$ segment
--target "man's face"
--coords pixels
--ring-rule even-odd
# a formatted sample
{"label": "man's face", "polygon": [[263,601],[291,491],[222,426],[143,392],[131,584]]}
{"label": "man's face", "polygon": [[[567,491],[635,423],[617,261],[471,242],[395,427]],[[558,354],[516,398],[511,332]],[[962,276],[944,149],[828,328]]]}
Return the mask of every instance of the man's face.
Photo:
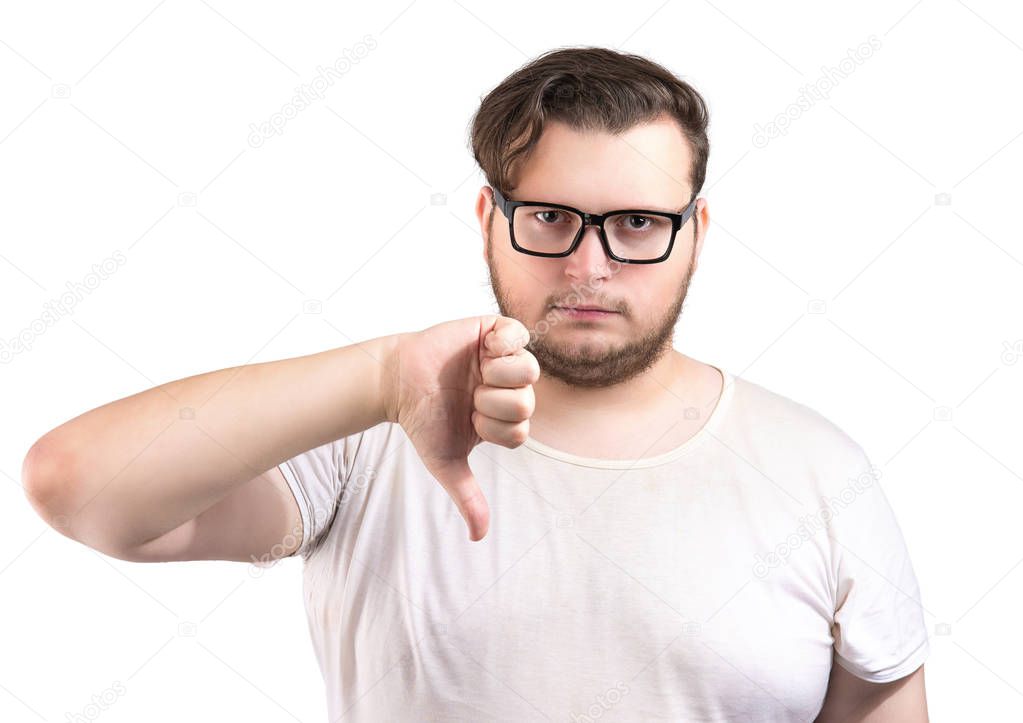
{"label": "man's face", "polygon": [[[477,215],[484,230],[485,254],[492,286],[501,314],[518,319],[531,331],[530,349],[544,374],[576,387],[605,387],[624,382],[650,368],[672,345],[672,338],[697,261],[708,220],[704,199],[700,199],[693,215],[677,233],[669,259],[655,264],[623,264],[607,258],[596,227],[588,226],[576,252],[565,258],[534,257],[512,249],[507,219],[494,207],[492,225],[488,223],[493,201],[488,187],[484,187],[477,202]],[[548,124],[530,158],[519,170],[517,187],[508,191],[510,199],[562,203],[593,213],[629,208],[678,212],[688,204],[692,191],[687,177],[692,157],[679,125],[668,119],[634,127],[618,136],[602,132],[580,132],[558,122]],[[619,312],[580,320],[558,306],[597,306]],[[698,233],[693,233],[698,216]]]}

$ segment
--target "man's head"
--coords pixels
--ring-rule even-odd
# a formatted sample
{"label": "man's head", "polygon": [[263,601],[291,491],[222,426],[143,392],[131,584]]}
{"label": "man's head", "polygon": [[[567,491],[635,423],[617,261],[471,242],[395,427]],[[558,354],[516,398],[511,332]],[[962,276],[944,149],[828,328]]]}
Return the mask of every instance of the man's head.
{"label": "man's head", "polygon": [[[587,227],[576,251],[566,258],[534,257],[512,249],[508,220],[494,204],[491,186],[510,199],[565,204],[593,214],[626,208],[680,212],[694,199],[704,183],[709,148],[706,132],[709,117],[701,95],[663,67],[641,57],[601,48],[570,48],[548,52],[516,71],[484,98],[472,122],[471,148],[490,185],[482,188],[475,208],[484,232],[484,254],[500,313],[520,320],[532,332],[528,348],[536,357],[544,374],[575,387],[604,387],[623,382],[650,368],[668,350],[698,258],[709,217],[702,198],[691,217],[678,232],[669,258],[649,265],[620,263],[607,257],[595,227]],[[619,312],[596,319],[580,318],[562,309],[566,306],[597,306]]]}

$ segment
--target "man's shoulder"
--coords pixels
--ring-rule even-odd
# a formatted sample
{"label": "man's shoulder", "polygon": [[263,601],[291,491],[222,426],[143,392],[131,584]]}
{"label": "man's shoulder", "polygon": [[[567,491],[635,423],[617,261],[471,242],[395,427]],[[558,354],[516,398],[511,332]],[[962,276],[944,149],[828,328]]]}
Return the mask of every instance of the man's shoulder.
{"label": "man's shoulder", "polygon": [[860,463],[864,454],[863,448],[844,428],[811,404],[742,377],[736,376],[733,381],[732,422],[751,438],[762,440],[773,445],[781,445],[790,452],[799,452],[812,456],[820,455],[835,462]]}

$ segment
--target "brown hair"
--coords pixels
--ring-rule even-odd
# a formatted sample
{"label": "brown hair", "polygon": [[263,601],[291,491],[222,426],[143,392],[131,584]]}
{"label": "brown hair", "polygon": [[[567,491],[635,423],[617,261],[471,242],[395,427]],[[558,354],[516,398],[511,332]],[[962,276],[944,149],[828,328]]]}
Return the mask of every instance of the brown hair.
{"label": "brown hair", "polygon": [[667,113],[678,121],[692,151],[692,166],[688,172],[694,198],[703,186],[709,153],[707,130],[709,114],[705,101],[694,88],[661,65],[641,56],[593,46],[582,46],[550,50],[520,67],[483,98],[471,121],[471,151],[490,185],[508,194],[515,186],[514,174],[536,145],[548,120],[559,120],[578,130],[601,130],[616,134]]}

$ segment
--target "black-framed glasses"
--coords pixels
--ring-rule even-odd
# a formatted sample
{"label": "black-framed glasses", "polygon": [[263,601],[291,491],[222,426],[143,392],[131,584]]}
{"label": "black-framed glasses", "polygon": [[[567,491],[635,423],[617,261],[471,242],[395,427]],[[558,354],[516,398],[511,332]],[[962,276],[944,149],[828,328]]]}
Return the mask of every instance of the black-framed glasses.
{"label": "black-framed glasses", "polygon": [[638,209],[620,209],[601,214],[591,214],[567,205],[537,201],[516,201],[507,199],[498,189],[492,188],[496,203],[509,222],[510,237],[513,248],[522,253],[536,256],[556,258],[570,256],[580,244],[587,226],[596,225],[605,252],[610,258],[621,263],[646,264],[662,262],[669,257],[677,233],[694,212],[697,199],[695,195],[686,208],[679,213]]}

